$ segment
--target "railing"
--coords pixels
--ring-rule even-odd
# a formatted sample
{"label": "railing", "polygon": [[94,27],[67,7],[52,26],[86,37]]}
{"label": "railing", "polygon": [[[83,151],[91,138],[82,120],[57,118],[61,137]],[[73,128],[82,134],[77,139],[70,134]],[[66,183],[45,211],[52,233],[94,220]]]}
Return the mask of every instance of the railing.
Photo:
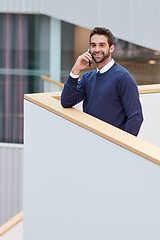
{"label": "railing", "polygon": [[25,141],[24,172],[24,210],[25,214],[24,221],[24,235],[25,239],[50,239],[50,235],[54,239],[91,239],[95,240],[99,238],[103,239],[124,240],[130,240],[132,232],[132,239],[143,240],[141,239],[150,240],[151,236],[156,240],[160,240],[160,230],[158,226],[160,213],[159,203],[160,201],[160,192],[156,190],[160,188],[160,148],[142,140],[89,115],[82,112],[74,108],[64,109],[58,101],[60,94],[52,93],[37,94],[25,95]]}
{"label": "railing", "polygon": [[87,114],[83,113],[82,114],[79,110],[72,108],[66,109],[62,108],[62,107],[59,101],[56,100],[60,98],[60,93],[44,93],[40,94],[33,94],[25,95],[25,99],[34,103],[60,116],[61,116],[74,123],[105,138],[110,141],[114,142],[120,146],[125,148],[139,155],[160,165],[160,148],[157,147],[149,143],[144,141],[114,127]]}
{"label": "railing", "polygon": [[[111,141],[151,161],[159,165],[160,165],[160,149],[155,146],[144,141],[140,139],[120,131],[111,126],[109,126],[104,123],[104,124],[97,119],[92,118],[92,117],[85,114],[81,115],[78,110],[74,109],[75,108],[69,109],[63,109],[60,104],[58,100],[60,100],[61,95],[60,91],[56,93],[26,95],[26,99],[33,102],[58,115],[64,117],[70,121],[83,127],[90,131]],[[23,219],[23,212],[20,213],[3,225],[0,229],[0,236],[1,236]],[[151,93],[160,93],[160,84],[156,84],[154,85],[148,85],[138,86],[139,92],[140,94]],[[52,107],[54,103],[54,108]],[[104,125],[105,124],[105,128]]]}
{"label": "railing", "polygon": [[[153,136],[155,131],[160,132],[159,127],[160,126],[156,123],[155,125],[155,122],[159,120],[160,122],[158,111],[155,111],[155,104],[158,105],[159,100],[159,97],[155,95],[153,97],[152,94],[160,92],[160,84],[153,84],[151,85],[139,85],[138,88],[140,95],[140,97],[144,105],[143,107],[145,120],[139,133],[140,138],[141,138],[159,147],[160,147],[160,143],[158,138],[158,134],[157,134],[154,136]],[[50,86],[44,88],[44,92],[53,92],[58,91],[63,89],[64,84],[57,82],[45,76],[42,76],[42,78],[50,82]],[[82,104],[83,102],[80,103],[74,106],[76,108],[82,111]],[[148,103],[147,104],[146,94],[150,94],[150,102]],[[155,118],[150,118],[149,115],[152,115],[153,117],[154,114]],[[160,106],[156,106],[158,110],[160,107]],[[152,133],[151,130],[151,124],[152,126]],[[158,127],[156,130],[155,128],[158,126]],[[58,88],[61,86],[61,89]],[[158,97],[158,99],[156,99],[157,97]],[[151,105],[152,103],[152,107]]]}
{"label": "railing", "polygon": [[140,94],[149,93],[156,93],[160,92],[160,84],[152,84],[148,85],[139,85],[138,88]]}
{"label": "railing", "polygon": [[7,232],[17,224],[23,220],[23,211],[22,211],[8,221],[3,225],[0,227],[0,237]]}
{"label": "railing", "polygon": [[[148,85],[138,85],[138,89],[140,94],[147,93],[153,93],[160,92],[160,84],[152,84]],[[60,82],[58,82],[46,76],[42,75],[41,77],[42,79],[55,85],[62,88],[62,89],[64,88],[64,84]]]}
{"label": "railing", "polygon": [[62,88],[64,87],[64,84],[60,82],[58,82],[46,76],[42,75],[41,78],[56,85]]}
{"label": "railing", "polygon": [[56,81],[46,76],[41,76],[41,77],[44,81],[44,92],[47,92],[60,91],[63,89],[64,85],[63,83],[59,82]]}

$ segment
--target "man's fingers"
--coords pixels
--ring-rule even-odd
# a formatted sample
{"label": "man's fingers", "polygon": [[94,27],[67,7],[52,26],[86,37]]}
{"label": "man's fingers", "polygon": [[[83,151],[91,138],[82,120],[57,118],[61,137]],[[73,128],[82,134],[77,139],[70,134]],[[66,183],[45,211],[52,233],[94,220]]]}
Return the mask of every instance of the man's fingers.
{"label": "man's fingers", "polygon": [[84,59],[87,59],[91,61],[92,59],[92,57],[90,53],[88,52],[87,51],[84,55]]}

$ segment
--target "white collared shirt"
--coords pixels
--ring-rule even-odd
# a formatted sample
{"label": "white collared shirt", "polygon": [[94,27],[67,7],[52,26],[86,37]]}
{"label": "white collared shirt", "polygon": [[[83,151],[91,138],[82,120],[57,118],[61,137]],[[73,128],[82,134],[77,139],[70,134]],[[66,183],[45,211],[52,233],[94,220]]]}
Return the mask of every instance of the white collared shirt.
{"label": "white collared shirt", "polygon": [[[97,67],[97,73],[99,70],[100,74],[101,74],[108,71],[114,64],[115,62],[113,58],[109,63],[107,63],[100,71]],[[71,72],[70,71],[70,76],[73,78],[79,78],[79,75],[75,75]]]}
{"label": "white collared shirt", "polygon": [[107,63],[100,71],[97,67],[97,73],[99,70],[100,74],[101,74],[108,71],[114,64],[114,63],[115,62],[113,58],[109,63]]}

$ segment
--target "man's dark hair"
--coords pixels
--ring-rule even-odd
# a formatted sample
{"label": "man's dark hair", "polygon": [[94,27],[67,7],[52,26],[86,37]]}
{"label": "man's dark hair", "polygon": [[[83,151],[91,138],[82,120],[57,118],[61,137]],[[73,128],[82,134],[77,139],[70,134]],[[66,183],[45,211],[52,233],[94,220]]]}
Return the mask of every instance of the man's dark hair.
{"label": "man's dark hair", "polygon": [[109,47],[112,45],[114,45],[114,37],[111,31],[108,29],[100,27],[96,27],[91,31],[90,38],[90,44],[91,42],[91,37],[96,34],[99,35],[103,35],[108,37],[108,41]]}

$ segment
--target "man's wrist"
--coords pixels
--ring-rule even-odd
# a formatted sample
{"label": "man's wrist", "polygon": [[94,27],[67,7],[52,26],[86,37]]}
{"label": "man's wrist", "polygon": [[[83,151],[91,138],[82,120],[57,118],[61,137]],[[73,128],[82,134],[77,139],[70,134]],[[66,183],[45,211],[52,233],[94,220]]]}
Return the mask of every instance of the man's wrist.
{"label": "man's wrist", "polygon": [[71,70],[74,75],[79,75],[80,71],[78,67],[77,69],[77,65],[75,64],[72,69],[73,70]]}
{"label": "man's wrist", "polygon": [[71,70],[70,75],[71,77],[76,79],[79,78],[79,74],[75,75]]}

